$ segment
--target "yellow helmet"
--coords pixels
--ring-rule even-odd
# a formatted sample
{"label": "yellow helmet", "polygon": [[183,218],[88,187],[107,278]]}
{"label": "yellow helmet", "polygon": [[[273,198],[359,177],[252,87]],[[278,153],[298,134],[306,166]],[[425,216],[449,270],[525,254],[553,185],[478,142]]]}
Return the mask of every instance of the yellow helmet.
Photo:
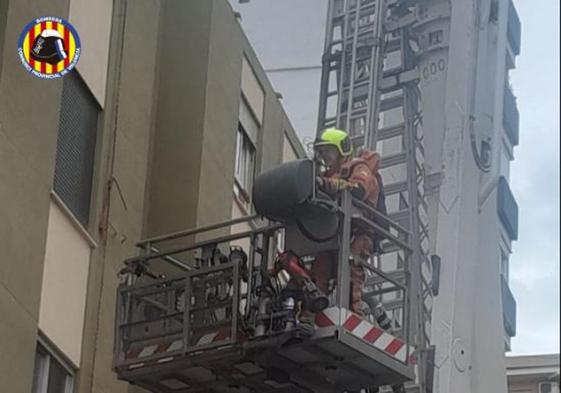
{"label": "yellow helmet", "polygon": [[351,140],[349,136],[345,131],[335,128],[328,128],[323,131],[318,139],[317,138],[314,144],[314,148],[321,146],[332,146],[336,147],[340,154],[344,157],[350,156],[353,152],[353,148]]}

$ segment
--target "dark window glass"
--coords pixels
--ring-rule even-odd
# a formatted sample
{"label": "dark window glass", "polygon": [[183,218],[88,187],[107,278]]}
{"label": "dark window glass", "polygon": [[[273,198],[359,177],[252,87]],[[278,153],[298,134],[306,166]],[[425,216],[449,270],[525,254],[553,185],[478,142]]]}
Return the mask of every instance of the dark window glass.
{"label": "dark window glass", "polygon": [[89,218],[96,140],[97,124],[99,108],[93,97],[85,84],[75,71],[64,77],[62,99],[59,124],[54,182],[54,190],[83,226],[87,226]]}
{"label": "dark window glass", "polygon": [[34,367],[33,382],[32,393],[41,393],[41,387],[44,382],[45,375],[44,373],[46,368],[47,356],[44,352],[38,344],[35,360]]}
{"label": "dark window glass", "polygon": [[60,358],[49,351],[42,344],[38,343],[36,353],[33,380],[33,384],[32,393],[71,393],[73,390],[73,374],[70,369],[62,364]]}
{"label": "dark window glass", "polygon": [[66,393],[67,378],[70,377],[66,371],[55,359],[51,358],[49,370],[49,378],[48,382],[47,393]]}

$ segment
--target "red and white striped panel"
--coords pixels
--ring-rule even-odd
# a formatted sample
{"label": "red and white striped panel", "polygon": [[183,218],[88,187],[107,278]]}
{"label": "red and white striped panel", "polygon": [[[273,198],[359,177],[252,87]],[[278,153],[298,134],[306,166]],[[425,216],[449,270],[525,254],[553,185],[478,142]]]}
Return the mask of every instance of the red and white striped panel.
{"label": "red and white striped panel", "polygon": [[[182,349],[183,345],[183,340],[174,340],[176,341],[158,344],[150,345],[132,350],[129,350],[126,354],[125,359],[130,360],[135,359],[140,361],[151,356],[164,353],[173,352]],[[145,363],[140,363],[129,366],[129,368],[133,368],[142,367]],[[163,358],[157,361],[161,363],[171,360],[174,358]]]}
{"label": "red and white striped panel", "polygon": [[[172,342],[169,342],[158,344],[149,345],[128,351],[125,356],[127,360],[135,359],[140,361],[151,356],[169,352],[173,352],[183,348],[183,340],[179,339]],[[201,346],[226,340],[226,339],[230,338],[230,329],[218,329],[215,331],[204,334],[197,338],[196,343],[192,346]],[[158,360],[160,363],[172,360],[172,358],[163,358]],[[131,368],[140,367],[144,365],[142,362],[128,367]]]}
{"label": "red and white striped panel", "polygon": [[217,331],[213,332],[207,333],[198,338],[195,345],[197,346],[202,345],[206,345],[217,342],[226,340],[226,339],[230,338],[230,329],[218,329]]}
{"label": "red and white striped panel", "polygon": [[407,346],[404,341],[395,337],[361,318],[356,314],[348,310],[336,307],[332,307],[316,314],[315,320],[316,329],[321,332],[321,329],[337,326],[341,326],[351,334],[372,346],[403,362],[414,364],[413,347],[409,345],[409,359],[407,359]]}

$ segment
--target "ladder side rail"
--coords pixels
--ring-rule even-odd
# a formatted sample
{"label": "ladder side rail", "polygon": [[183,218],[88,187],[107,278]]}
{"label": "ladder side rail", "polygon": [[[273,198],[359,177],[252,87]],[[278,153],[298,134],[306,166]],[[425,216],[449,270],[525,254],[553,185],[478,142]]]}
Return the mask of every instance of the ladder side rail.
{"label": "ladder side rail", "polygon": [[379,85],[383,68],[383,43],[385,35],[384,28],[384,23],[386,16],[386,0],[377,0],[376,5],[376,22],[373,47],[371,52],[369,86],[369,104],[367,109],[365,129],[365,134],[363,142],[366,149],[376,150],[376,135],[378,130],[379,114],[379,104],[380,100],[379,93]]}
{"label": "ladder side rail", "polygon": [[[346,116],[343,129],[349,132],[350,121],[354,102],[355,72],[356,65],[357,47],[359,31],[359,26],[360,14],[362,7],[362,2],[358,0],[355,9],[354,27],[353,34],[353,39],[351,49],[351,61],[349,65],[350,70],[349,77],[349,85],[347,103],[347,107]],[[346,69],[347,65],[347,56],[346,52],[343,56],[343,68]],[[343,85],[344,87],[344,80]]]}
{"label": "ladder side rail", "polygon": [[340,205],[342,212],[340,219],[343,220],[338,238],[337,282],[336,304],[341,309],[348,309],[350,302],[350,282],[351,278],[350,269],[350,252],[351,230],[352,198],[350,191],[346,190],[341,193],[340,201]]}
{"label": "ladder side rail", "polygon": [[[341,123],[342,109],[345,102],[343,90],[344,90],[344,83],[346,75],[347,42],[348,40],[347,38],[349,26],[350,10],[350,0],[345,0],[345,6],[344,21],[342,27],[342,48],[340,60],[339,75],[338,86],[339,86],[338,90],[339,94],[338,99],[338,103],[336,117],[336,127],[341,128]],[[347,115],[349,112],[349,101],[347,96]]]}
{"label": "ladder side rail", "polygon": [[328,6],[326,32],[324,46],[324,53],[322,59],[322,70],[320,86],[320,91],[317,127],[317,135],[321,131],[325,124],[327,113],[327,105],[329,89],[330,76],[332,71],[331,70],[332,55],[331,51],[334,32],[334,22],[335,0],[329,0]]}
{"label": "ladder side rail", "polygon": [[[425,353],[426,348],[421,275],[421,265],[423,258],[420,241],[419,232],[420,225],[419,218],[419,199],[417,183],[419,174],[417,170],[416,145],[416,127],[413,120],[416,115],[416,93],[410,85],[414,82],[407,82],[403,88],[404,96],[404,105],[403,112],[406,129],[404,140],[404,146],[406,150],[407,162],[407,169],[409,220],[409,225],[412,234],[411,245],[413,252],[410,268],[411,300],[411,314],[410,327],[412,336],[417,349],[418,384],[421,392],[426,392],[425,368],[426,364]],[[407,69],[413,66],[413,61],[409,46],[409,32],[407,27],[401,27],[400,32],[400,43],[403,68]]]}

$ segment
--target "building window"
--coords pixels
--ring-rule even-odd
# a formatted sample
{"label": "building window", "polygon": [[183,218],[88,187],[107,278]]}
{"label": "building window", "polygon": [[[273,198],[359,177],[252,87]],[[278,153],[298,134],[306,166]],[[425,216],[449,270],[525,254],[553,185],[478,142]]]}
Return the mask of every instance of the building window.
{"label": "building window", "polygon": [[497,204],[497,209],[500,220],[511,242],[518,239],[518,206],[513,194],[505,177],[501,176],[498,183]]}
{"label": "building window", "polygon": [[498,22],[499,16],[499,5],[498,0],[492,0],[490,5],[489,20],[491,22]]}
{"label": "building window", "polygon": [[241,199],[246,207],[248,207],[250,202],[251,188],[252,187],[255,159],[255,148],[240,122],[238,125],[236,147],[235,170],[235,192],[237,197]]}
{"label": "building window", "polygon": [[74,386],[74,373],[71,368],[63,362],[61,358],[50,352],[43,344],[39,343],[37,345],[34,370],[32,393],[72,393]]}
{"label": "building window", "polygon": [[512,146],[517,146],[519,142],[519,132],[520,116],[517,105],[516,97],[515,97],[509,84],[507,83],[504,90],[503,107],[503,126],[507,136]]}
{"label": "building window", "polygon": [[96,138],[99,108],[94,98],[85,84],[76,72],[72,72],[64,78],[57,145],[54,179],[54,190],[68,208],[76,217],[81,224],[87,227],[89,219]]}
{"label": "building window", "polygon": [[500,273],[507,283],[509,282],[509,259],[508,255],[505,251],[501,249],[500,252]]}
{"label": "building window", "polygon": [[500,176],[502,176],[508,181],[510,178],[509,173],[510,175],[510,160],[507,154],[506,148],[502,145],[500,156],[499,168],[499,172]]}
{"label": "building window", "polygon": [[520,54],[521,34],[521,23],[516,9],[514,5],[512,0],[509,0],[508,18],[507,31],[507,38],[511,48],[515,56],[517,56]]}

